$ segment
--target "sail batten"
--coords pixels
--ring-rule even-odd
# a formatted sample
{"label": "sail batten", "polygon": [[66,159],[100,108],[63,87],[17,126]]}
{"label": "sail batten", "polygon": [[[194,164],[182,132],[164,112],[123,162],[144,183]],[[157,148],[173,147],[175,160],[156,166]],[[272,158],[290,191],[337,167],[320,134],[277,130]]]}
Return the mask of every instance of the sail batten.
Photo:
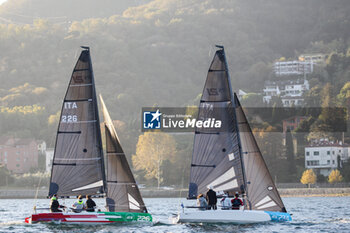
{"label": "sail batten", "polygon": [[[104,187],[103,180],[105,180],[104,165],[98,115],[97,101],[95,92],[94,79],[89,49],[84,49],[81,53],[73,71],[62,106],[60,120],[57,132],[55,148],[50,183],[49,196],[56,194],[60,196],[66,196],[89,195],[104,193]],[[79,189],[82,187],[87,187],[84,189]]]}
{"label": "sail batten", "polygon": [[104,119],[106,141],[107,161],[107,195],[106,199],[107,207],[110,212],[137,212],[144,213],[148,211],[145,206],[139,190],[132,173],[123,150],[120,144],[117,134],[101,95],[100,98]]}

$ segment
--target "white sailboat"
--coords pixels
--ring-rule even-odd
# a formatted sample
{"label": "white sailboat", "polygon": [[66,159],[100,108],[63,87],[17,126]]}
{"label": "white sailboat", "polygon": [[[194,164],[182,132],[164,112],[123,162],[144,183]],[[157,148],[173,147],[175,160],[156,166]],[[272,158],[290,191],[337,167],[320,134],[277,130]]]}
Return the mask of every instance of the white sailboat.
{"label": "white sailboat", "polygon": [[271,221],[291,221],[291,215],[287,212],[261,154],[243,110],[236,95],[232,93],[229,74],[223,46],[219,46],[209,69],[199,107],[198,119],[214,118],[223,120],[224,129],[214,130],[196,129],[194,141],[188,199],[195,199],[198,194],[205,194],[210,186],[218,193],[225,193],[232,197],[238,192],[244,197],[244,206],[239,210],[227,209],[207,210],[203,211],[197,208],[184,208],[172,221],[182,223],[209,223],[218,222],[238,224],[247,224]]}

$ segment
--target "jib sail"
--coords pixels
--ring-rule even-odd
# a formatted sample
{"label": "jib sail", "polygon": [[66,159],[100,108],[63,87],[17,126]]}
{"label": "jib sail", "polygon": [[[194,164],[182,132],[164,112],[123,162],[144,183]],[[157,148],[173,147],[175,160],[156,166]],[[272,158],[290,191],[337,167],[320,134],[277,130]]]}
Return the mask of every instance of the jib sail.
{"label": "jib sail", "polygon": [[147,212],[146,208],[130,168],[125,155],[119,141],[117,134],[101,95],[100,97],[104,119],[106,141],[107,169],[107,196],[106,201],[109,212]]}

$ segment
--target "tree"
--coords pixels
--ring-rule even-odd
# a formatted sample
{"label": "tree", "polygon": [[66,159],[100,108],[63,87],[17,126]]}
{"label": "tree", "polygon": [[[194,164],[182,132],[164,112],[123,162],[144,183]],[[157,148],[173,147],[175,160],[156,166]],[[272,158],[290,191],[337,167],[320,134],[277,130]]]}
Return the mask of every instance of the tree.
{"label": "tree", "polygon": [[310,184],[312,184],[316,183],[317,178],[315,174],[312,169],[309,169],[304,171],[302,176],[300,180],[301,183],[303,184],[307,184],[310,189]]}
{"label": "tree", "polygon": [[5,166],[1,165],[0,168],[0,186],[7,186],[13,182],[14,178],[15,177],[11,176],[10,172],[8,170]]}
{"label": "tree", "polygon": [[176,150],[176,143],[174,139],[171,135],[163,133],[157,132],[147,132],[140,136],[138,141],[136,150],[136,154],[132,156],[132,162],[136,170],[145,170],[145,178],[148,179],[154,178],[157,179],[158,189],[163,180],[163,165],[166,160],[173,162],[175,158]]}
{"label": "tree", "polygon": [[342,165],[342,167],[340,171],[341,171],[341,174],[343,174],[344,180],[344,181],[349,182],[350,182],[350,161],[346,161],[348,162],[344,162]]}
{"label": "tree", "polygon": [[290,181],[294,181],[292,180],[295,179],[296,173],[296,166],[294,156],[294,147],[292,134],[290,130],[291,129],[287,129],[286,134],[286,145],[285,149],[286,151],[286,156],[288,163],[288,170],[290,177]]}
{"label": "tree", "polygon": [[328,182],[331,183],[337,183],[342,181],[343,179],[342,175],[341,175],[339,170],[337,169],[333,170],[332,171],[328,177]]}

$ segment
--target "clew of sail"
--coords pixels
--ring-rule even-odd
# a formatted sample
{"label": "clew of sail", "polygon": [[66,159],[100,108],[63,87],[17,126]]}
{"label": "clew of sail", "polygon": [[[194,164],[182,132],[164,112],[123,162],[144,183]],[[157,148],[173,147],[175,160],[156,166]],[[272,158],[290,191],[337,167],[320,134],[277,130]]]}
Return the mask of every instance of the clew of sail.
{"label": "clew of sail", "polygon": [[57,133],[56,142],[51,175],[49,195],[56,194],[60,196],[71,196],[104,193],[104,182],[105,178],[102,145],[100,131],[97,102],[95,91],[94,79],[89,48],[84,48],[74,68],[64,100],[61,112],[60,120]]}
{"label": "clew of sail", "polygon": [[104,119],[106,142],[107,168],[107,196],[106,200],[108,209],[111,212],[137,212],[146,213],[147,211],[137,185],[127,161],[126,157],[121,146],[115,129],[101,95],[100,98]]}
{"label": "clew of sail", "polygon": [[249,194],[249,208],[253,210],[260,210],[273,211],[286,212],[286,210],[271,176],[266,165],[255,139],[246,117],[237,97],[235,93],[234,97],[236,109],[236,115],[239,127],[242,152],[246,175],[247,187],[247,191]]}
{"label": "clew of sail", "polygon": [[197,128],[195,132],[193,151],[190,175],[189,193],[188,198],[193,199],[199,194],[203,194],[211,187],[218,192],[226,192],[232,195],[237,191],[243,193],[245,190],[243,169],[239,145],[239,137],[235,120],[235,113],[232,101],[232,97],[228,71],[224,50],[222,48],[217,50],[209,69],[199,108],[198,119],[205,119],[210,118],[221,119],[224,129],[207,129]]}

